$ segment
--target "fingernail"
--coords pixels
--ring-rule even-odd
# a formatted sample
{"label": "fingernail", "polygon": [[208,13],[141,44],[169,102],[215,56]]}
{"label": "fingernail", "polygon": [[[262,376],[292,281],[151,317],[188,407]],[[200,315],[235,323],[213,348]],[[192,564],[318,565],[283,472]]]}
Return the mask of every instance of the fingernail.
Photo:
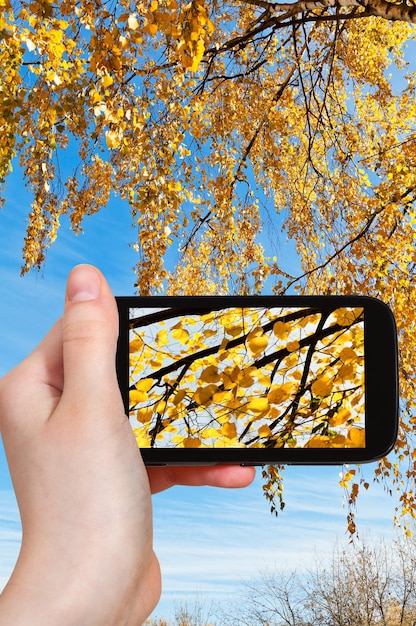
{"label": "fingernail", "polygon": [[87,301],[95,299],[100,295],[101,282],[100,277],[97,271],[93,266],[87,265],[79,265],[73,269],[68,278],[67,293],[67,297],[69,301],[74,302]]}

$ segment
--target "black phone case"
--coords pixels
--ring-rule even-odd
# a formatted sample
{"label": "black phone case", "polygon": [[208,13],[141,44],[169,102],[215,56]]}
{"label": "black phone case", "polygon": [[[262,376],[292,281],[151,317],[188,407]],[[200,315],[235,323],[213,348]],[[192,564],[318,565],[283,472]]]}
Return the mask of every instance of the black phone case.
{"label": "black phone case", "polygon": [[[372,461],[385,455],[391,450],[397,437],[398,419],[398,373],[397,338],[394,318],[389,308],[377,299],[361,296],[265,296],[179,297],[117,297],[120,320],[120,332],[117,357],[118,378],[127,414],[141,411],[148,423],[148,431],[143,436],[147,447],[141,447],[143,459],[149,465],[180,464],[241,464],[260,465],[272,463],[313,464],[335,464]],[[232,406],[227,388],[235,384],[226,374],[235,364],[236,377],[243,358],[246,372],[263,369],[271,385],[257,386],[258,392],[238,390],[244,400],[236,402],[237,409],[220,412],[209,395]],[[160,367],[149,365],[141,381],[133,379],[128,365],[131,357],[142,368],[140,352],[130,354],[130,332],[140,344],[142,335],[150,343],[149,328],[163,332],[172,354],[170,360],[164,356],[168,349],[147,347],[147,352],[161,358]],[[348,379],[353,351],[353,338],[359,332],[363,334],[363,355],[355,355],[360,362],[360,383],[363,387],[362,399],[355,379],[356,393],[365,413],[364,424],[354,425],[359,411],[353,408],[348,431],[342,420],[348,421],[342,403],[353,388]],[[223,329],[225,314],[238,322],[227,325],[220,340],[203,338],[200,344],[194,342],[194,353],[182,353],[182,341],[192,343],[192,328],[205,328],[199,320],[210,320],[208,336],[215,324]],[[275,374],[285,359],[296,361],[301,364],[298,371],[299,389],[283,404],[287,386],[284,373]],[[180,386],[191,366],[197,371],[197,380],[181,392],[186,401],[179,400]],[[183,406],[181,436],[176,434],[172,406]],[[221,447],[206,446],[209,429],[221,434]],[[325,378],[325,372],[318,370],[321,356],[336,373]],[[299,337],[288,334],[287,345],[279,335],[284,336],[284,328],[295,329],[299,323]],[[205,426],[193,427],[198,411],[204,414]],[[260,311],[263,318],[254,324],[252,311]],[[309,429],[309,440],[295,432],[294,424],[300,433]],[[134,309],[141,309],[139,319],[128,315]],[[159,390],[159,396],[150,396],[147,387]],[[310,416],[321,410],[315,424]],[[344,342],[337,351],[335,337]],[[354,319],[354,311],[362,311],[361,318]],[[238,321],[239,310],[247,327]],[[267,406],[270,412],[269,422],[267,413],[260,415]],[[250,385],[250,376],[240,385]],[[338,388],[333,386],[337,380],[343,381]],[[315,364],[312,360],[315,352],[319,356]],[[192,362],[198,357],[199,369]],[[164,448],[163,437],[170,440]],[[135,404],[129,404],[134,395]]]}

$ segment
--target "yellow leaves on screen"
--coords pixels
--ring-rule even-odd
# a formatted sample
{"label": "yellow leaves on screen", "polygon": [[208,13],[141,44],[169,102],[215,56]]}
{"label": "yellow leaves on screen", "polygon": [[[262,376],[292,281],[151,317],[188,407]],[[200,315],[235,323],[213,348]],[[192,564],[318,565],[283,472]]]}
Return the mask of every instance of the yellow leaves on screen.
{"label": "yellow leaves on screen", "polygon": [[163,330],[158,331],[156,335],[155,342],[157,347],[162,347],[168,344],[168,331],[165,329],[161,329]]}
{"label": "yellow leaves on screen", "polygon": [[[152,329],[148,338],[142,333],[132,335],[131,356],[138,355],[136,365],[132,365],[132,376],[142,376],[132,389],[130,400],[137,413],[137,420],[145,425],[152,421],[149,409],[163,418],[158,427],[156,442],[171,441],[174,446],[183,446],[185,438],[198,439],[202,447],[213,446],[232,447],[244,445],[243,431],[251,447],[262,446],[267,439],[276,446],[362,447],[364,434],[362,427],[363,404],[362,326],[357,325],[357,312],[350,309],[337,310],[328,322],[337,330],[316,349],[316,359],[305,380],[303,370],[308,349],[308,333],[312,336],[321,316],[296,315],[292,323],[270,320],[270,313],[263,319],[259,310],[245,311],[243,320],[241,309],[212,313],[201,317],[186,315],[166,326],[162,321]],[[274,362],[266,357],[275,351],[283,355],[277,375],[274,371]],[[171,372],[163,381],[158,379],[157,369],[167,367]],[[154,378],[146,377],[142,364],[145,359]],[[207,354],[202,358],[188,358],[194,352]],[[311,430],[330,430],[310,436]],[[354,333],[346,324],[353,324]],[[305,343],[303,348],[297,334]],[[255,365],[265,359],[263,366]],[[293,408],[296,397],[296,414]]]}
{"label": "yellow leaves on screen", "polygon": [[314,381],[311,388],[313,394],[316,396],[324,397],[329,395],[331,392],[333,387],[334,381],[326,375],[323,376]]}
{"label": "yellow leaves on screen", "polygon": [[206,406],[212,403],[214,395],[218,389],[218,386],[214,384],[209,384],[203,387],[198,387],[193,396],[194,401],[200,406]]}
{"label": "yellow leaves on screen", "polygon": [[135,405],[143,402],[147,401],[149,397],[147,392],[153,387],[155,381],[150,378],[145,378],[140,380],[135,384],[135,388],[130,390],[129,395],[130,403],[135,404]]}
{"label": "yellow leaves on screen", "polygon": [[297,383],[289,382],[273,386],[268,394],[268,401],[269,403],[278,405],[283,403],[290,399],[298,387]]}
{"label": "yellow leaves on screen", "polygon": [[315,435],[307,442],[306,447],[311,448],[365,448],[366,443],[365,434],[365,429],[361,428],[351,427],[348,432],[347,436],[341,435],[336,435],[331,437],[323,435]]}
{"label": "yellow leaves on screen", "polygon": [[355,321],[357,319],[361,316],[363,312],[363,308],[350,309],[342,308],[338,308],[334,315],[336,322],[342,326],[348,327],[352,325]]}
{"label": "yellow leaves on screen", "polygon": [[172,330],[172,337],[177,341],[182,344],[184,344],[188,341],[189,337],[189,333],[190,332],[185,329],[181,328],[176,328]]}
{"label": "yellow leaves on screen", "polygon": [[221,377],[218,372],[218,367],[215,365],[210,365],[204,369],[201,373],[199,377],[200,382],[212,383],[216,383],[220,381]]}
{"label": "yellow leaves on screen", "polygon": [[262,352],[267,348],[269,340],[268,336],[263,334],[255,334],[254,336],[248,337],[247,342],[248,347],[254,355],[260,354]]}

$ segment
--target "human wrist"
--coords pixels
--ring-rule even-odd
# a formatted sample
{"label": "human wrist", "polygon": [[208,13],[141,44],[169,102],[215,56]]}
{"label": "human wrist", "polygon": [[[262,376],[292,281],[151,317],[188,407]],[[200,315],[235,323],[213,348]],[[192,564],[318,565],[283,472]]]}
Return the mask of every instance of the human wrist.
{"label": "human wrist", "polygon": [[152,556],[139,566],[112,576],[105,566],[90,568],[72,572],[70,576],[59,564],[41,572],[36,563],[34,568],[28,563],[19,562],[10,580],[0,595],[0,626],[69,626],[134,626],[145,621],[155,607],[160,595],[160,568],[156,557],[152,551]]}
{"label": "human wrist", "polygon": [[[90,575],[84,577],[82,572],[73,572],[70,576],[59,563],[56,567],[51,565],[47,571],[41,571],[35,562],[35,567],[31,567],[29,563],[22,564],[18,563],[12,576],[0,596],[0,626],[49,626],[85,626],[110,626],[123,623],[123,621],[111,621],[102,615],[105,602],[109,600],[108,596],[103,598],[97,591],[98,584],[88,580]],[[107,615],[111,612],[107,608]],[[97,582],[99,577],[97,573]]]}
{"label": "human wrist", "polygon": [[57,626],[80,626],[85,623],[92,624],[84,621],[80,604],[81,599],[72,600],[68,591],[64,590],[57,596],[38,586],[15,585],[8,583],[0,597],[0,626],[29,626]]}

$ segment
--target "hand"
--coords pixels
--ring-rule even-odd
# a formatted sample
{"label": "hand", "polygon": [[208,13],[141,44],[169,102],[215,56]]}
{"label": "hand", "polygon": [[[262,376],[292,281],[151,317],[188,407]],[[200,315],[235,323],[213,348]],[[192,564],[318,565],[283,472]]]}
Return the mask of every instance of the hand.
{"label": "hand", "polygon": [[22,519],[23,537],[20,554],[14,572],[0,599],[0,625],[38,625],[139,626],[153,610],[160,596],[160,575],[158,562],[152,547],[151,491],[159,491],[175,484],[207,484],[228,487],[245,486],[253,480],[255,470],[240,467],[152,468],[147,474],[123,408],[114,365],[118,327],[117,310],[114,299],[103,276],[92,266],[79,266],[69,275],[64,314],[30,356],[0,381],[0,428]]}

